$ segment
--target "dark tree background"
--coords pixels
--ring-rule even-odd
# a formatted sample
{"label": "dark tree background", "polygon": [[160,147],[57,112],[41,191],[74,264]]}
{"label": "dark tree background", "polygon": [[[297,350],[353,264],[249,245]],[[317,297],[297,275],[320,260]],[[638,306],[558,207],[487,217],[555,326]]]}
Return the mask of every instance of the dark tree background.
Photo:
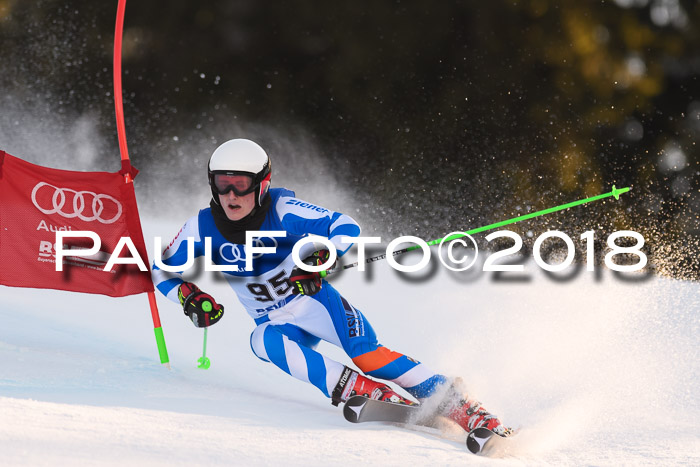
{"label": "dark tree background", "polygon": [[[657,271],[681,277],[697,277],[700,228],[700,153],[696,143],[700,130],[700,2],[676,0],[563,1],[538,0],[426,2],[418,1],[353,2],[221,0],[152,2],[144,0],[127,3],[123,56],[125,110],[132,160],[142,171],[139,188],[151,199],[175,189],[180,195],[202,190],[203,167],[212,149],[228,138],[246,136],[259,141],[272,155],[275,174],[294,173],[296,181],[309,181],[329,193],[344,190],[365,225],[365,232],[384,235],[415,234],[427,239],[609,191],[613,185],[633,188],[618,201],[606,201],[510,227],[530,240],[551,227],[563,230],[574,238],[592,228],[602,240],[613,230],[632,229],[644,234]],[[19,156],[44,162],[47,145],[36,140],[51,134],[55,152],[94,152],[82,169],[116,170],[117,150],[113,112],[111,53],[117,1],[49,0],[31,2],[0,0],[1,75],[0,80],[0,147]],[[64,125],[65,130],[55,137],[54,125]]]}

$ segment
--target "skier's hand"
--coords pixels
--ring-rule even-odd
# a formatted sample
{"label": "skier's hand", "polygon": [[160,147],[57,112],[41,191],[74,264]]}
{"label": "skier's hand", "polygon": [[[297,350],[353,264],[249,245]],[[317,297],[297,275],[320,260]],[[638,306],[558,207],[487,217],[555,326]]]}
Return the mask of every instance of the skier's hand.
{"label": "skier's hand", "polygon": [[[321,289],[322,283],[322,279],[334,268],[336,263],[335,262],[325,270],[316,272],[306,271],[297,266],[293,269],[289,279],[292,287],[292,291],[294,295],[314,295]],[[322,249],[313,253],[304,259],[303,263],[313,266],[317,266],[326,262],[331,254],[328,249]]]}
{"label": "skier's hand", "polygon": [[224,311],[224,307],[216,302],[212,296],[201,291],[195,284],[189,282],[185,282],[179,286],[178,293],[178,297],[184,312],[193,322],[196,327],[207,327],[219,321],[223,315]]}

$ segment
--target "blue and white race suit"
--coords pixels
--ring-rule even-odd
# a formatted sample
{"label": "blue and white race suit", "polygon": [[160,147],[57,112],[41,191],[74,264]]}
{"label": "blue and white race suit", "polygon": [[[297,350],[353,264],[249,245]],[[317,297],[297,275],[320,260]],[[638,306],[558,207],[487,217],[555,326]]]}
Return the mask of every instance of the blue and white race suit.
{"label": "blue and white race suit", "polygon": [[[209,241],[212,263],[223,267],[222,273],[257,326],[251,336],[251,347],[256,356],[275,365],[296,378],[313,384],[329,397],[340,378],[344,365],[328,358],[314,350],[321,339],[343,348],[356,365],[367,375],[396,383],[417,398],[427,397],[446,381],[444,377],[431,371],[419,362],[379,344],[375,333],[365,316],[324,280],[320,291],[312,296],[295,296],[287,279],[295,265],[292,258],[292,248],[297,241],[310,234],[326,237],[335,245],[340,257],[353,245],[340,241],[344,237],[358,237],[361,229],[351,217],[298,199],[292,191],[282,188],[270,189],[271,204],[259,231],[285,231],[285,237],[258,237],[255,246],[277,247],[275,253],[254,254],[251,271],[246,271],[245,245],[228,242],[216,227],[210,208],[203,209],[188,221],[162,254],[163,265],[184,265],[187,259],[187,237],[193,237],[195,257],[204,256]],[[181,274],[164,271],[153,265],[153,276],[157,289],[171,300],[179,304],[177,296],[178,288],[183,281]],[[300,251],[301,259],[315,250],[312,242]]]}

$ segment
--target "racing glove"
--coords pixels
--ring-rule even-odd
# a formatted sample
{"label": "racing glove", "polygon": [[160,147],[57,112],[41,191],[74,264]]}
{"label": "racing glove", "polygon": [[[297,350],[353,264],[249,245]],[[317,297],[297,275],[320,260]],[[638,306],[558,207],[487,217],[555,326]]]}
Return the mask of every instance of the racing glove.
{"label": "racing glove", "polygon": [[[292,287],[292,291],[294,295],[314,295],[321,289],[322,283],[322,279],[336,266],[335,262],[325,270],[316,272],[305,271],[299,267],[295,267],[292,271],[290,275],[289,281]],[[316,266],[323,264],[328,260],[330,253],[328,249],[321,249],[306,257],[302,262],[307,265]]]}
{"label": "racing glove", "polygon": [[194,284],[190,282],[184,282],[179,286],[178,293],[178,298],[183,308],[184,314],[188,316],[193,322],[196,327],[207,327],[219,321],[223,315],[224,311],[224,307],[216,302],[212,296],[203,292]]}

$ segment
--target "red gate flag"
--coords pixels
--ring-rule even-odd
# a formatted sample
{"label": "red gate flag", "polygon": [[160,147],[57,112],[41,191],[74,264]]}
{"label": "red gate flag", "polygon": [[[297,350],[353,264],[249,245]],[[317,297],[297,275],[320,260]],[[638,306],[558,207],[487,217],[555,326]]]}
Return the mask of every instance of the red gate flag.
{"label": "red gate flag", "polygon": [[[143,261],[148,262],[134,191],[133,183],[125,183],[122,173],[65,171],[37,166],[0,151],[0,284],[10,286],[55,289],[120,297],[154,290],[149,271],[140,271],[136,264],[115,264],[109,272],[103,269],[121,237],[130,237]],[[100,253],[87,257],[68,256],[63,258],[63,271],[56,271],[56,231],[93,231],[101,238]],[[93,242],[89,238],[65,238],[64,248],[92,248]],[[123,249],[119,257],[131,257],[128,247]]]}

